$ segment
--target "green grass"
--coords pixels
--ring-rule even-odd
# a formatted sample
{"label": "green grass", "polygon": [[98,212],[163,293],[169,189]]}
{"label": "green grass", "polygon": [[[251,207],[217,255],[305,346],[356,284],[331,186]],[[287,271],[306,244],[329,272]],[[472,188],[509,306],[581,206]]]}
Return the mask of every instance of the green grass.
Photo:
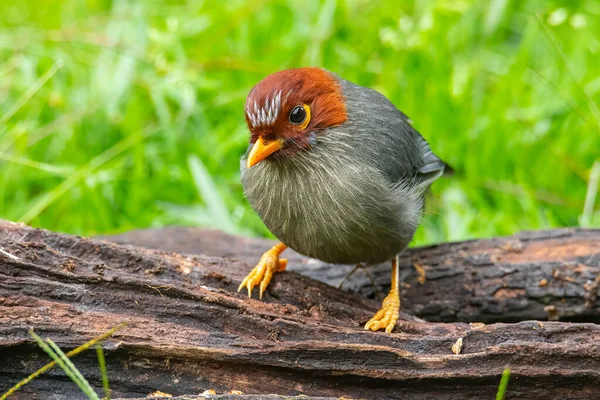
{"label": "green grass", "polygon": [[89,383],[65,354],[52,340],[48,339],[45,341],[31,330],[30,333],[37,343],[59,366],[71,380],[75,383],[88,399],[93,400],[100,400],[97,394]]}
{"label": "green grass", "polygon": [[416,235],[415,243],[509,234],[520,230],[579,225],[600,227],[600,208],[595,201],[599,172],[591,174],[593,164],[600,159],[600,1],[494,0],[489,1],[443,0],[392,2],[350,1],[204,1],[4,0],[0,17],[0,217],[54,230],[88,235],[170,224],[213,226],[244,234],[269,235],[266,229],[244,200],[239,179],[239,157],[246,147],[248,135],[243,118],[243,102],[251,86],[268,74],[281,69],[308,65],[323,66],[354,82],[380,90],[413,119],[434,150],[458,171],[456,176],[434,184],[430,213]]}
{"label": "green grass", "polygon": [[98,396],[87,380],[82,375],[69,358],[75,356],[93,346],[96,345],[97,355],[102,381],[102,386],[105,394],[104,399],[110,400],[110,391],[108,381],[108,376],[104,354],[102,347],[101,342],[113,335],[113,334],[127,325],[125,323],[121,323],[89,341],[70,351],[65,353],[50,339],[45,340],[38,335],[31,328],[29,334],[34,340],[47,354],[53,361],[45,365],[22,380],[18,382],[6,392],[0,395],[0,400],[5,400],[42,374],[58,365],[65,373],[82,391],[89,399],[98,399]]}
{"label": "green grass", "polygon": [[496,396],[496,400],[504,400],[508,386],[510,378],[510,370],[509,368],[505,368],[502,373]]}

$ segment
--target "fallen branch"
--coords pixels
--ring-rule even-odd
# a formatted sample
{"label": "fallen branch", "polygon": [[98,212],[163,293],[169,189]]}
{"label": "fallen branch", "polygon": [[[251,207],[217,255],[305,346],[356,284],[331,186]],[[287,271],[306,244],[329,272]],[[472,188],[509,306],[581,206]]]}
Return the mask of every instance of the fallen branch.
{"label": "fallen branch", "polygon": [[[443,244],[407,250],[401,257],[402,307],[405,312],[430,321],[499,322],[513,322],[530,319],[600,322],[600,304],[597,300],[600,286],[600,230],[558,229],[549,231],[525,232],[513,236]],[[107,238],[116,242],[193,254],[223,255],[251,264],[256,262],[264,251],[272,246],[272,241],[235,237],[217,231],[188,228],[164,228],[135,231]],[[343,284],[343,289],[376,299],[378,293],[387,293],[390,282],[390,267],[387,263],[356,270]],[[285,254],[290,260],[289,269],[337,287],[355,267],[346,265],[331,265],[302,257],[288,250]]]}
{"label": "fallen branch", "polygon": [[[234,292],[252,263],[205,255],[190,256],[58,234],[0,221],[0,247],[14,257],[0,254],[0,361],[0,393],[49,361],[26,333],[32,326],[39,335],[50,338],[66,351],[72,349],[124,321],[128,326],[104,343],[107,366],[114,397],[143,397],[157,389],[174,395],[199,394],[210,388],[221,394],[235,389],[247,394],[308,395],[330,397],[424,399],[470,399],[493,398],[504,366],[511,367],[510,398],[555,398],[586,399],[595,397],[600,379],[600,325],[529,321],[513,324],[429,323],[402,315],[395,334],[365,332],[361,326],[379,306],[378,302],[341,291],[293,272],[276,275],[262,302]],[[21,389],[21,398],[46,397],[52,394],[79,397],[76,386],[55,368]],[[102,390],[95,352],[80,354],[72,360],[91,384]],[[453,354],[452,347],[460,337],[464,341],[459,354]]]}

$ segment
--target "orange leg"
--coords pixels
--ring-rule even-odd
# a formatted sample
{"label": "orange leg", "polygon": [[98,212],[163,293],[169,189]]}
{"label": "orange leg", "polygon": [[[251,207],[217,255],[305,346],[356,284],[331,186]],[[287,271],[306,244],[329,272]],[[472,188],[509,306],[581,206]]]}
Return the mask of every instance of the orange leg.
{"label": "orange leg", "polygon": [[248,296],[251,297],[252,290],[256,285],[260,283],[260,299],[262,299],[263,294],[272,277],[275,272],[281,272],[285,270],[287,265],[287,259],[280,259],[279,256],[287,247],[284,243],[279,243],[263,254],[263,255],[258,263],[244,279],[238,288],[238,292],[242,290],[242,288],[246,287],[248,291]]}
{"label": "orange leg", "polygon": [[397,257],[392,260],[392,275],[391,288],[389,293],[383,301],[381,309],[375,314],[373,318],[368,321],[364,328],[366,330],[376,331],[383,328],[387,333],[391,333],[397,321],[400,307],[399,286],[399,273]]}

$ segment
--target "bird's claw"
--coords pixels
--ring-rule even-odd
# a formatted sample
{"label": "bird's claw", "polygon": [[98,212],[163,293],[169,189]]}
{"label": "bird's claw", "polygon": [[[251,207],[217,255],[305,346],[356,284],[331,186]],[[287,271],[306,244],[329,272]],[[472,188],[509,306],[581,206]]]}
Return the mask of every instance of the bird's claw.
{"label": "bird's claw", "polygon": [[393,330],[397,322],[400,305],[400,300],[398,292],[393,289],[384,300],[381,308],[367,323],[364,328],[366,330],[377,331],[381,329],[385,329],[386,333],[391,333]]}
{"label": "bird's claw", "polygon": [[248,292],[248,297],[251,297],[253,288],[260,283],[259,290],[259,298],[262,299],[263,294],[271,280],[274,273],[277,272],[281,272],[285,270],[287,265],[287,259],[280,259],[279,256],[280,251],[276,251],[274,248],[264,253],[259,262],[244,279],[238,287],[238,292],[242,291],[242,288],[246,287]]}

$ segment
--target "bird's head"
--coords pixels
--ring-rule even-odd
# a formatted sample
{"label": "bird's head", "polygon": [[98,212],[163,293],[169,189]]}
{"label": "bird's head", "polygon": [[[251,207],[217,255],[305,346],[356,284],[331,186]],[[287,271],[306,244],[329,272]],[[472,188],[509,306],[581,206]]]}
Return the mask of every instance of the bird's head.
{"label": "bird's head", "polygon": [[281,71],[268,76],[253,87],[247,98],[245,108],[245,118],[251,134],[250,143],[251,147],[247,157],[247,167],[249,168],[264,160],[290,156],[300,151],[309,150],[316,141],[317,132],[340,125],[347,120],[347,115],[344,97],[336,77],[327,71],[319,68],[300,68]]}

